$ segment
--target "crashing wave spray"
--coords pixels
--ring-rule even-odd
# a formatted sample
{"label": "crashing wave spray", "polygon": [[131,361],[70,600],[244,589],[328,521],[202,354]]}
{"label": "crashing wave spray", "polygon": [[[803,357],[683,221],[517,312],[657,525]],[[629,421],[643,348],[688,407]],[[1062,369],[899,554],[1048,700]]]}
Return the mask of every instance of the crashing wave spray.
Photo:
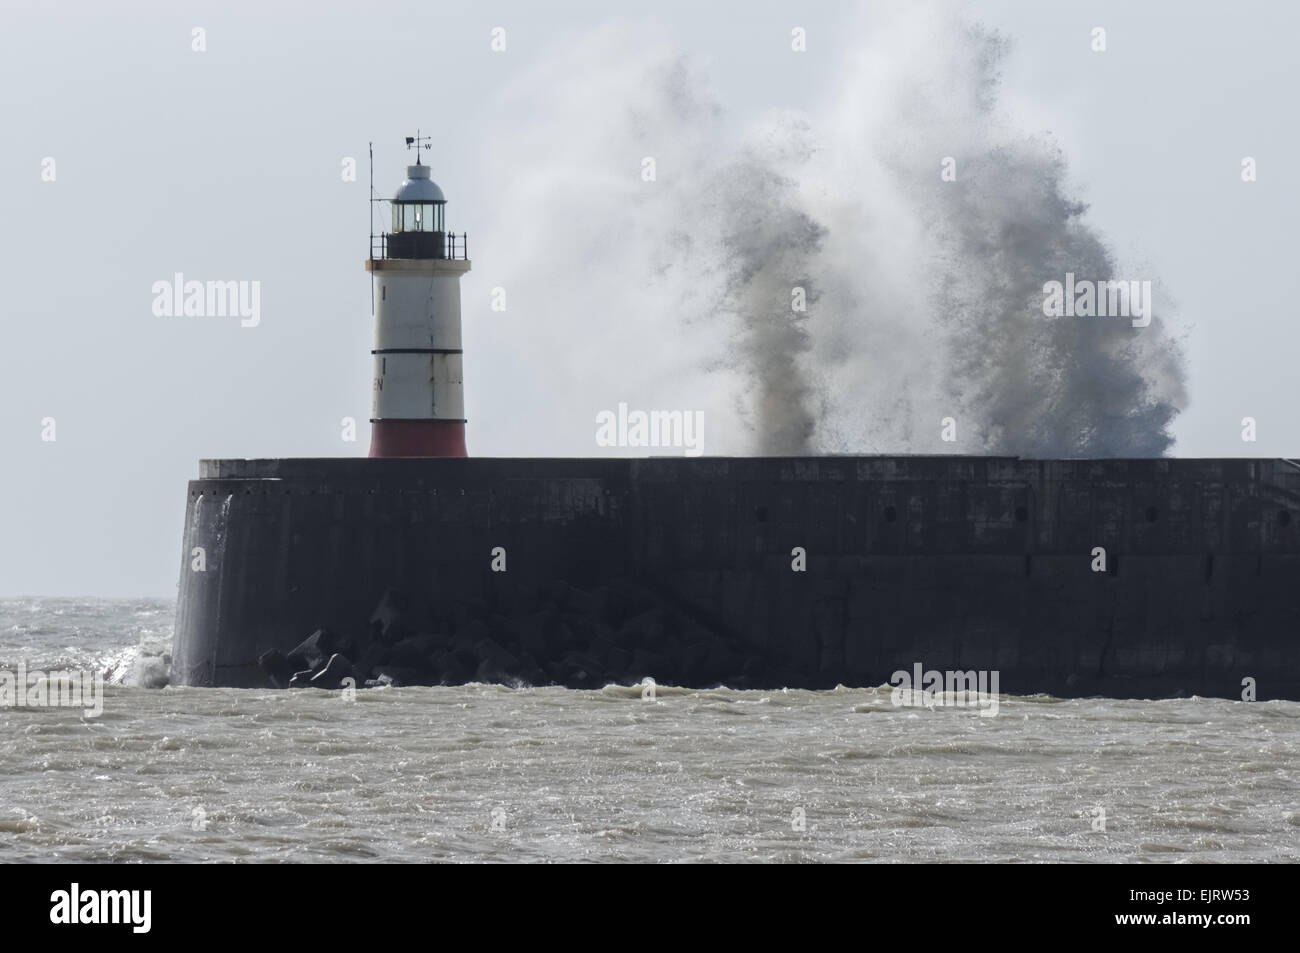
{"label": "crashing wave spray", "polygon": [[[775,113],[738,130],[703,77],[668,44],[647,43],[645,30],[601,29],[529,78],[514,94],[529,110],[508,147],[499,151],[507,215],[490,238],[517,285],[548,288],[529,300],[529,314],[495,338],[497,362],[516,365],[518,387],[529,387],[528,357],[559,337],[580,343],[559,356],[558,376],[535,385],[559,420],[589,421],[593,410],[626,399],[643,405],[705,410],[710,420],[708,453],[760,453],[954,451],[1050,456],[1154,456],[1172,443],[1168,428],[1184,402],[1182,354],[1160,319],[1141,329],[1122,321],[1044,317],[1043,285],[1070,272],[1095,280],[1126,277],[1065,186],[1065,162],[1050,142],[1023,134],[999,111],[997,71],[1006,44],[998,37],[927,9],[911,10],[865,28],[868,39],[838,73],[835,98],[819,110]],[[957,420],[958,442],[941,442],[940,419]],[[943,158],[955,160],[955,182],[939,178]],[[654,157],[654,177],[635,177],[644,156]],[[560,440],[587,451],[577,425]],[[806,295],[807,312],[791,307],[795,287]],[[563,221],[562,236],[540,226]],[[533,157],[520,175],[519,156]]]}
{"label": "crashing wave spray", "polygon": [[[738,356],[753,385],[754,451],[761,455],[801,455],[813,452],[817,420],[813,391],[803,357],[810,347],[809,332],[802,319],[807,306],[817,298],[810,277],[827,231],[799,205],[792,180],[775,170],[769,157],[750,147],[741,158],[725,167],[714,183],[714,214],[720,226],[721,263],[727,289],[723,307],[740,327]],[[804,297],[803,306],[797,310],[792,300],[794,288]]]}

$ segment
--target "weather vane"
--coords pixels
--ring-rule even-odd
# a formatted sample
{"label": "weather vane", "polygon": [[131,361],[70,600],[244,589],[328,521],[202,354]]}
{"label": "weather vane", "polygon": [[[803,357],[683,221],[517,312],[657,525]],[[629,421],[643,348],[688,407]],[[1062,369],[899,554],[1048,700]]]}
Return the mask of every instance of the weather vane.
{"label": "weather vane", "polygon": [[419,134],[420,130],[417,128],[417,136],[413,137],[409,136],[405,137],[405,142],[408,149],[415,148],[417,152],[417,164],[420,164],[420,149],[431,149],[431,137],[424,137]]}

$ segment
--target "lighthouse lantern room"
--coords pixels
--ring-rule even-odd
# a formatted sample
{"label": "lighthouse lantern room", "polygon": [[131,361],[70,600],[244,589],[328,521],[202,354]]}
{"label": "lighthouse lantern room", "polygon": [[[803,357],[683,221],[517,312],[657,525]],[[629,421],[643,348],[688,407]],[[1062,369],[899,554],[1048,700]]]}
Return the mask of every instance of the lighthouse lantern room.
{"label": "lighthouse lantern room", "polygon": [[372,230],[371,257],[364,263],[374,282],[376,330],[373,382],[371,457],[466,457],[459,280],[470,268],[464,235],[449,234],[445,226],[445,196],[418,155],[428,137],[409,137],[406,144],[417,148],[417,162],[407,167],[407,176],[392,199],[392,230],[376,240]]}
{"label": "lighthouse lantern room", "polygon": [[408,177],[398,190],[392,201],[392,230],[387,239],[388,254],[398,257],[418,257],[443,258],[445,251],[445,229],[444,225],[446,200],[440,188],[431,180],[429,167],[421,164],[417,155],[417,164],[408,168]]}

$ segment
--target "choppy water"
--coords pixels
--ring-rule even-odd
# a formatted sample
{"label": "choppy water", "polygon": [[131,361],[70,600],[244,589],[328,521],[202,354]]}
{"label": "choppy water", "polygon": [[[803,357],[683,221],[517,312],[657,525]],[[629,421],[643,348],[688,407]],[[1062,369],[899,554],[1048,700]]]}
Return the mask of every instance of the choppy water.
{"label": "choppy water", "polygon": [[0,668],[98,668],[111,674],[101,717],[66,708],[0,708],[0,861],[843,860],[906,861],[1300,861],[1300,704],[1283,702],[1070,700],[1004,697],[994,718],[968,708],[894,708],[886,691],[680,691],[660,686],[652,702],[634,687],[584,691],[490,686],[367,690],[348,701],[340,692],[158,689],[163,682],[174,606],[162,601],[0,600]]}

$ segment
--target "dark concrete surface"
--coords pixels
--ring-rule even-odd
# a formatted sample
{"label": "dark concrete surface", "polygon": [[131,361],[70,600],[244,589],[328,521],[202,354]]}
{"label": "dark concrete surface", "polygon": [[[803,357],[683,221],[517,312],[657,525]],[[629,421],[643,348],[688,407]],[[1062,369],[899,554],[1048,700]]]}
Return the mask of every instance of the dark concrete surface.
{"label": "dark concrete surface", "polygon": [[[499,678],[579,686],[652,677],[663,684],[814,687],[881,685],[897,669],[997,670],[1003,694],[1241,697],[1243,678],[1256,679],[1258,697],[1300,699],[1300,466],[1268,459],[1036,460],[955,456],[835,456],[810,458],[204,460],[188,488],[173,676],[182,685],[264,686],[272,683],[256,660],[271,649],[287,653],[321,627],[346,641],[361,679],[395,668],[409,682]],[[386,592],[405,606],[396,617],[374,617]],[[1106,548],[1107,570],[1094,572],[1094,547]],[[491,570],[496,547],[505,549],[506,572]],[[795,547],[806,552],[806,572],[792,571]],[[192,569],[194,548],[203,548],[204,570]]]}

